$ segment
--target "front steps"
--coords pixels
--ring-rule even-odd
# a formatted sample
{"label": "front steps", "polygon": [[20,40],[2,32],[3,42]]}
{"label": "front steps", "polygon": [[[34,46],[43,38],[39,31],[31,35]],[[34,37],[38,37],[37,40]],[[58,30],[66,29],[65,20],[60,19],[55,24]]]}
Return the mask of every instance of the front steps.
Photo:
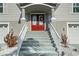
{"label": "front steps", "polygon": [[49,36],[47,32],[45,31],[43,32],[27,32],[24,40],[20,49],[19,55],[22,56],[56,56],[59,54],[56,52],[56,48],[52,45],[53,43],[52,44]]}

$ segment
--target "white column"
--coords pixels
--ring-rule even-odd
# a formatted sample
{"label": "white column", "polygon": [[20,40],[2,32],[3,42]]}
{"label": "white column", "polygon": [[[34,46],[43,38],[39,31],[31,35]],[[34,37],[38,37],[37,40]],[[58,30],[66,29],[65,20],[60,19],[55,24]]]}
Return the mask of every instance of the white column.
{"label": "white column", "polygon": [[51,20],[56,20],[55,16],[55,12],[54,7],[52,10],[51,8],[52,16]]}
{"label": "white column", "polygon": [[25,10],[26,9],[22,8],[22,18],[20,19],[25,20]]}
{"label": "white column", "polygon": [[52,18],[54,15],[54,9],[51,9],[52,14]]}

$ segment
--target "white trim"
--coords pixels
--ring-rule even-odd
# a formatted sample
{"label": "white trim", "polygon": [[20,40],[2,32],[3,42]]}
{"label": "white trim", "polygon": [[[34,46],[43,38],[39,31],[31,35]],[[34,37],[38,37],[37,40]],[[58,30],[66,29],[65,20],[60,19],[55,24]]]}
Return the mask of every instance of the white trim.
{"label": "white trim", "polygon": [[46,18],[46,13],[44,16],[45,23],[44,26],[44,30],[46,30],[47,26],[46,28],[46,23],[47,19]]}
{"label": "white trim", "polygon": [[46,4],[28,4],[30,5],[26,5],[20,8],[26,8],[33,5],[43,5],[51,8],[55,8],[51,6]]}
{"label": "white trim", "polygon": [[22,28],[19,34],[19,38],[20,36],[21,35],[23,31],[26,26],[26,23],[25,23]]}
{"label": "white trim", "polygon": [[[68,27],[69,22],[67,22],[67,38],[69,36],[69,32]],[[69,42],[69,37],[68,39],[68,44]]]}
{"label": "white trim", "polygon": [[59,39],[61,39],[61,37],[58,33],[56,29],[53,25],[54,24],[50,23],[52,26],[55,32]]}
{"label": "white trim", "polygon": [[70,5],[72,6],[72,10],[71,10],[73,14],[73,3]]}
{"label": "white trim", "polygon": [[72,13],[73,14],[79,14],[79,12],[73,12],[73,3],[71,4],[72,8],[71,6],[72,10],[71,9]]}
{"label": "white trim", "polygon": [[9,32],[9,24],[11,23],[7,22],[0,22],[0,24],[8,24],[8,34]]}
{"label": "white trim", "polygon": [[[69,27],[68,24],[79,24],[79,22],[67,22],[67,36],[69,37]],[[70,45],[69,41],[69,38],[68,37],[68,42]]]}
{"label": "white trim", "polygon": [[[5,42],[3,40],[7,33],[9,33],[9,24],[8,22],[0,22],[0,26],[2,24],[7,24],[8,26],[6,27],[2,26],[4,27],[0,27],[3,29],[1,33],[2,35],[1,34],[2,38],[1,36],[2,40],[1,38],[0,42],[1,40],[0,44],[4,44]],[[6,29],[6,33],[5,31]]]}
{"label": "white trim", "polygon": [[47,14],[45,13],[31,13],[31,15],[34,14]]}
{"label": "white trim", "polygon": [[17,44],[18,48],[16,49],[18,49],[17,54],[18,56],[21,46],[23,41],[28,28],[26,24],[27,23],[25,23],[22,28],[19,34],[18,41],[18,46]]}
{"label": "white trim", "polygon": [[26,9],[22,8],[22,16],[21,20],[25,20],[26,19],[25,16],[25,10]]}

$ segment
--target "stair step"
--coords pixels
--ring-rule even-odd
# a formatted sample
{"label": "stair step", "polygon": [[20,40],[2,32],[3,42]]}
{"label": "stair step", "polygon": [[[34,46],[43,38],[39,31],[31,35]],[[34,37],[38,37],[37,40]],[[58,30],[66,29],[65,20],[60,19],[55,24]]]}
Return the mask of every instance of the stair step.
{"label": "stair step", "polygon": [[52,51],[43,51],[33,52],[23,51],[19,53],[21,54],[19,55],[21,55],[25,56],[23,55],[28,56],[57,56],[58,54],[56,52]]}
{"label": "stair step", "polygon": [[56,54],[52,53],[54,54],[50,53],[46,53],[48,54],[44,53],[40,54],[42,53],[36,53],[28,54],[24,53],[23,55],[22,53],[18,56],[57,56],[59,54],[54,53]]}
{"label": "stair step", "polygon": [[[22,45],[22,47],[29,47],[27,46],[32,47],[41,47],[39,46],[44,47],[48,47],[49,46],[50,48],[50,45],[46,45],[42,44],[44,45],[33,45],[35,46],[31,45]],[[51,45],[52,47],[54,46],[52,45]]]}
{"label": "stair step", "polygon": [[33,41],[32,43],[30,42],[26,43],[23,43],[22,46],[52,46],[52,44],[50,43],[44,43],[44,42],[40,44],[37,42],[34,43]]}
{"label": "stair step", "polygon": [[39,34],[37,33],[42,34],[48,34],[47,31],[40,31],[42,32],[38,31],[30,31],[32,32],[27,32],[27,34]]}
{"label": "stair step", "polygon": [[24,41],[23,44],[51,44],[51,42],[49,41]]}
{"label": "stair step", "polygon": [[39,56],[39,54],[35,53],[30,53],[32,54],[28,53],[29,54],[24,53],[20,53],[19,56]]}
{"label": "stair step", "polygon": [[51,43],[50,38],[27,38],[23,41],[46,41],[44,42],[49,41],[50,41]]}
{"label": "stair step", "polygon": [[33,40],[26,39],[23,41],[28,42],[51,42],[51,40],[49,39],[42,39],[36,38],[38,39],[31,39]]}
{"label": "stair step", "polygon": [[36,36],[32,35],[28,35],[24,37],[29,38],[49,38],[48,34],[47,36],[39,36],[41,35],[37,36],[39,35]]}
{"label": "stair step", "polygon": [[37,32],[33,31],[35,32],[27,32],[24,40],[20,49],[19,55],[22,56],[55,56],[59,54],[56,52],[56,48],[54,46],[53,48],[54,40],[51,44],[51,40],[49,36],[48,32],[44,31],[45,32],[39,32],[35,31]]}
{"label": "stair step", "polygon": [[[43,50],[55,50],[55,48],[53,47],[30,47],[33,49],[40,50],[38,51]],[[21,47],[21,50],[29,50],[28,47]]]}
{"label": "stair step", "polygon": [[[50,41],[51,39],[49,38],[44,37],[46,38],[43,37],[37,37],[39,38],[36,37],[32,38],[34,37],[30,38],[32,37],[28,38],[29,37],[25,38],[24,42],[25,41],[34,40],[39,41],[37,40],[42,41]],[[53,40],[54,39],[52,39],[52,40]]]}
{"label": "stair step", "polygon": [[39,39],[44,38],[51,38],[48,36],[39,36],[41,35],[37,36],[33,36],[29,35],[30,36],[24,36],[27,38],[41,38]]}
{"label": "stair step", "polygon": [[48,34],[41,33],[40,35],[40,33],[34,34],[36,33],[32,33],[30,34],[26,34],[26,36],[32,35],[30,36],[48,36]]}
{"label": "stair step", "polygon": [[47,33],[48,32],[27,32],[26,37],[30,38],[29,37],[35,38],[33,37],[49,37]]}

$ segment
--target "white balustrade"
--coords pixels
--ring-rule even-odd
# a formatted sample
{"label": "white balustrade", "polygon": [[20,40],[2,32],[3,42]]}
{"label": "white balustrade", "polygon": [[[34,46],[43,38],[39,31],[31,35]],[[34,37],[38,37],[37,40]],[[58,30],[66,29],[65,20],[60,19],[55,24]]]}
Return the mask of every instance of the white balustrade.
{"label": "white balustrade", "polygon": [[51,34],[55,43],[59,53],[60,56],[61,52],[61,48],[60,44],[61,38],[57,32],[55,28],[52,23],[51,21],[49,25],[49,26]]}
{"label": "white balustrade", "polygon": [[17,50],[17,54],[18,56],[21,46],[26,34],[27,30],[27,27],[25,22],[24,26],[23,26],[18,38],[18,46],[17,44],[18,48]]}

